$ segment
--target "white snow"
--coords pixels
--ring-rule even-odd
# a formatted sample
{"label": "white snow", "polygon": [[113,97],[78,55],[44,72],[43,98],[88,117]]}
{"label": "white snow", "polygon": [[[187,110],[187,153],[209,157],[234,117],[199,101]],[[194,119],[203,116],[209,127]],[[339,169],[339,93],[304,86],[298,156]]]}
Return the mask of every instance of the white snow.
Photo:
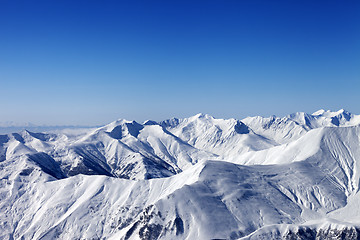
{"label": "white snow", "polygon": [[184,119],[172,119],[161,122],[146,121],[143,125],[134,121],[118,120],[98,129],[60,130],[43,133],[25,131],[0,136],[0,239],[92,239],[97,238],[120,239],[237,239],[280,238],[306,227],[323,234],[329,230],[350,231],[355,227],[359,228],[360,200],[359,190],[360,172],[360,116],[341,110],[335,112],[320,110],[312,114],[296,113],[282,118],[274,117],[249,117],[242,120],[230,119],[216,119],[203,113]]}

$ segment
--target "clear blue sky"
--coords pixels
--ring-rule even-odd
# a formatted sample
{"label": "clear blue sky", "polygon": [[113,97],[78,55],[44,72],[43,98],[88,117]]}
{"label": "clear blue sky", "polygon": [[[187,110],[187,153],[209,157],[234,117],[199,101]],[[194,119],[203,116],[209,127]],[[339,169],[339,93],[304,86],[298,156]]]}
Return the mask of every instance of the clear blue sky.
{"label": "clear blue sky", "polygon": [[147,119],[160,120],[174,116],[185,117],[201,112],[224,118],[241,118],[251,115],[284,115],[297,111],[312,112],[321,108],[336,110],[343,108],[360,115],[360,1],[303,1],[297,0],[275,1],[85,1],[27,1],[13,0],[0,2],[0,121],[32,122],[38,124],[73,124],[90,125],[107,123],[119,118],[134,119],[140,121]]}

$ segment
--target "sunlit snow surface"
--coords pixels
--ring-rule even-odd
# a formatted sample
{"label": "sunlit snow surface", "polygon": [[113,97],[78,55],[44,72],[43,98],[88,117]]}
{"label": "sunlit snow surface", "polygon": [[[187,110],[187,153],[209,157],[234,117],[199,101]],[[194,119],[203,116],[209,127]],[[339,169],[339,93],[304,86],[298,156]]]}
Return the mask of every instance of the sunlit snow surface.
{"label": "sunlit snow surface", "polygon": [[256,239],[313,239],[317,238],[360,239],[360,195],[359,191],[360,167],[360,117],[343,110],[335,112],[320,110],[312,114],[298,113],[281,118],[248,117],[242,120],[230,119],[215,119],[208,115],[200,114],[184,119],[171,119],[160,122],[147,121],[142,124],[133,121],[119,120],[97,129],[60,130],[44,133],[25,131],[0,136],[0,239]]}

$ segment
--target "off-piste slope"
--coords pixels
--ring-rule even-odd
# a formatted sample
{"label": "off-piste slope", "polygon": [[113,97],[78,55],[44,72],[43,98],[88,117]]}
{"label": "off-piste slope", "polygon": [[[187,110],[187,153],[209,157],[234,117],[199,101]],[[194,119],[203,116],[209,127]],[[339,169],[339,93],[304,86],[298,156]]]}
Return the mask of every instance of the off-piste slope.
{"label": "off-piste slope", "polygon": [[[298,237],[308,239],[332,237],[337,234],[340,239],[358,239],[360,222],[356,214],[360,212],[359,196],[360,142],[360,129],[356,115],[349,114],[345,111],[331,112],[319,111],[311,115],[301,113],[290,115],[283,121],[277,120],[265,128],[264,120],[259,117],[251,120],[223,120],[200,114],[187,119],[173,119],[158,123],[151,121],[140,124],[133,121],[120,120],[82,135],[71,135],[63,133],[33,133],[28,131],[0,136],[0,239],[210,239],[269,239]],[[283,143],[279,140],[281,136],[290,136]],[[338,119],[338,125],[332,123],[332,118]]]}
{"label": "off-piste slope", "polygon": [[341,171],[342,177],[347,179],[346,183],[348,191],[352,191],[358,188],[359,180],[360,145],[359,138],[360,126],[354,127],[344,127],[340,128],[328,127],[315,129],[309,132],[302,137],[290,143],[259,151],[245,153],[233,160],[234,163],[249,165],[256,164],[268,165],[273,164],[283,164],[306,160],[311,164],[316,166],[320,166],[321,169],[329,169],[334,172]]}

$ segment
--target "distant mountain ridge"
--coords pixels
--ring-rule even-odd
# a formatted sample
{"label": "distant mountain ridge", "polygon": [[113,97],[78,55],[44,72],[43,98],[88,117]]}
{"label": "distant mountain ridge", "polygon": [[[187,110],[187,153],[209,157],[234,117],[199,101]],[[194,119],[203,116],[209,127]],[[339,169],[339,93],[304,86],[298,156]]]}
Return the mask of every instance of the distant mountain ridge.
{"label": "distant mountain ridge", "polygon": [[26,123],[6,122],[0,122],[0,134],[8,134],[25,130],[36,132],[45,132],[58,130],[69,129],[79,129],[94,128],[94,126],[90,126],[70,125],[37,125],[30,123]]}
{"label": "distant mountain ridge", "polygon": [[305,239],[323,238],[360,239],[360,182],[360,116],[352,114],[343,109],[335,112],[320,110],[312,114],[300,112],[283,117],[248,117],[244,119],[218,119],[206,114],[200,114],[184,119],[175,118],[158,122],[149,120],[141,123],[121,119],[99,128],[75,130],[57,130],[44,133],[25,130],[0,136],[0,239],[71,239],[75,238],[94,239],[270,239],[286,238]]}

